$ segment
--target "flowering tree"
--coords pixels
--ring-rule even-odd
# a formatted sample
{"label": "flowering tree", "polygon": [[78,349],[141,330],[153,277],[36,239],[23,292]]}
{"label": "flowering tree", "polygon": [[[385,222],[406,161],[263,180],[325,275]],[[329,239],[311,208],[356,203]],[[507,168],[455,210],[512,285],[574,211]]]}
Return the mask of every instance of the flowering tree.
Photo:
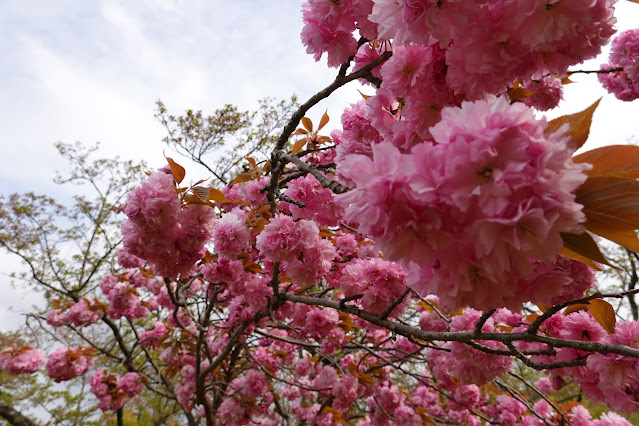
{"label": "flowering tree", "polygon": [[[61,383],[89,372],[91,390],[103,412],[116,411],[121,424],[124,403],[144,391],[176,403],[188,424],[420,424],[629,425],[629,421],[613,411],[596,418],[574,399],[603,400],[611,409],[631,414],[639,410],[639,322],[618,320],[609,299],[633,299],[636,289],[620,292],[598,292],[594,271],[609,264],[592,236],[602,237],[638,253],[639,201],[639,147],[616,145],[573,155],[585,142],[598,101],[578,114],[547,121],[534,113],[556,106],[574,65],[597,55],[614,34],[614,1],[542,1],[310,0],[303,5],[302,41],[318,61],[326,52],[329,66],[338,68],[335,81],[302,104],[282,110],[285,119],[275,121],[276,137],[247,140],[255,153],[271,151],[265,158],[250,154],[239,174],[237,160],[208,168],[217,181],[185,184],[185,169],[172,159],[129,193],[123,206],[122,244],[117,257],[119,267],[100,277],[99,289],[64,285],[46,315],[47,324],[81,337],[85,342],[56,348],[47,356],[39,349],[16,345],[0,352],[0,368],[12,374],[32,373],[44,365],[52,380]],[[210,149],[223,146],[224,135],[248,126],[250,120],[229,106],[206,123],[191,111],[181,118],[169,117],[160,103],[159,116],[171,134],[166,141],[198,163]],[[639,31],[633,29],[614,38],[610,60],[597,73],[606,88],[627,102],[639,96]],[[317,126],[305,115],[318,102],[355,79],[371,86],[373,94],[345,109],[339,129],[321,135],[330,117],[325,113]],[[84,334],[100,325],[109,330],[108,337]],[[575,396],[561,394],[570,387],[581,389]]]}

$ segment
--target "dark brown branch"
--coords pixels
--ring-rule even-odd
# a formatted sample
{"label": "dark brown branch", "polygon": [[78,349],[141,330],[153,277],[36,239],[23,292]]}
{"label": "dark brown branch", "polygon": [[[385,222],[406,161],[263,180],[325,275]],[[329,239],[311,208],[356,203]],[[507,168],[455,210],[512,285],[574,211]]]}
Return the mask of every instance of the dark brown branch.
{"label": "dark brown branch", "polygon": [[556,404],[535,386],[530,383],[521,376],[515,373],[510,372],[509,374],[519,380],[536,393],[540,397],[546,401],[555,411],[555,412],[559,414],[562,419],[564,424],[569,424],[568,420],[563,413]]}
{"label": "dark brown branch", "polygon": [[512,333],[482,332],[477,335],[474,331],[454,332],[441,332],[425,331],[415,327],[388,320],[382,320],[376,315],[362,310],[354,306],[340,303],[332,300],[294,295],[289,293],[285,293],[280,295],[284,300],[311,305],[328,307],[357,316],[373,324],[386,328],[390,331],[406,337],[413,337],[427,342],[438,341],[453,341],[465,343],[475,340],[495,341],[506,344],[518,341],[545,343],[554,347],[562,347],[585,351],[605,354],[614,353],[639,359],[639,349],[632,348],[627,346],[602,343],[561,339],[524,332]]}
{"label": "dark brown branch", "polygon": [[530,325],[526,331],[526,333],[532,334],[536,334],[542,323],[553,315],[566,307],[578,304],[587,304],[590,300],[606,298],[623,298],[629,295],[639,293],[639,289],[633,290],[621,293],[599,293],[579,299],[566,302],[562,304],[554,306],[550,308],[540,316]]}
{"label": "dark brown branch", "polygon": [[17,426],[37,426],[34,422],[20,412],[15,409],[10,405],[6,403],[0,401],[0,416],[6,420],[12,425]]}
{"label": "dark brown branch", "polygon": [[388,308],[380,315],[380,319],[384,320],[388,318],[388,317],[392,312],[404,299],[411,290],[410,288],[406,288],[404,292],[390,304]]}
{"label": "dark brown branch", "polygon": [[392,56],[392,52],[384,52],[381,56],[369,64],[359,70],[352,73],[347,76],[345,74],[347,69],[350,64],[350,61],[342,66],[335,80],[325,88],[315,94],[299,107],[285,127],[276,144],[276,150],[282,150],[286,143],[299,124],[301,120],[310,109],[318,103],[332,94],[335,90],[348,83],[359,78],[363,78],[375,68]]}
{"label": "dark brown branch", "polygon": [[567,74],[568,75],[580,73],[584,74],[599,73],[604,73],[619,72],[624,70],[623,67],[612,67],[614,68],[595,70],[577,70],[573,71],[569,70]]}
{"label": "dark brown branch", "polygon": [[481,334],[483,326],[488,320],[496,310],[492,309],[483,313],[475,325],[474,329],[474,333],[477,335]]}
{"label": "dark brown branch", "polygon": [[337,182],[328,178],[314,167],[307,164],[296,156],[288,154],[281,150],[274,152],[274,158],[281,159],[294,163],[298,168],[300,170],[311,174],[321,183],[323,187],[327,188],[337,194],[348,192],[350,189],[341,185]]}

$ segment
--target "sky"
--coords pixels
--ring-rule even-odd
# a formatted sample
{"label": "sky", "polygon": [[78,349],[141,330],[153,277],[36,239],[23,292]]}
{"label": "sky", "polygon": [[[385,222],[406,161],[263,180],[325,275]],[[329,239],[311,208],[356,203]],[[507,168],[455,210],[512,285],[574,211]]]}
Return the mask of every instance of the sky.
{"label": "sky", "polygon": [[[1,0],[0,8],[0,142],[2,157],[0,172],[0,193],[35,191],[63,198],[71,196],[76,187],[59,187],[51,182],[57,170],[64,170],[65,164],[56,154],[53,144],[58,141],[67,142],[101,143],[101,155],[146,160],[153,168],[164,165],[163,153],[173,155],[162,143],[163,128],[154,117],[155,100],[161,99],[171,113],[179,114],[188,109],[211,111],[231,102],[241,109],[253,109],[262,97],[288,98],[294,93],[303,101],[332,81],[336,71],[327,68],[324,61],[317,63],[307,54],[299,39],[302,23],[300,11],[301,2],[262,0],[221,1],[217,0],[139,0],[135,1],[37,0]],[[639,101],[624,103],[605,93],[593,75],[582,75],[572,78],[579,83],[566,86],[563,106],[547,115],[551,117],[584,109],[600,97],[604,98],[594,118],[590,139],[585,148],[622,143],[639,136]],[[19,267],[17,259],[0,253],[0,330],[15,328],[21,321],[19,312],[27,309],[34,299],[25,289],[9,287],[9,280],[4,274]],[[360,99],[356,84],[343,88],[309,113],[314,122],[327,110],[335,125],[345,105]],[[631,28],[639,19],[639,4],[621,0],[617,6],[618,30]],[[575,68],[596,69],[605,56]]]}

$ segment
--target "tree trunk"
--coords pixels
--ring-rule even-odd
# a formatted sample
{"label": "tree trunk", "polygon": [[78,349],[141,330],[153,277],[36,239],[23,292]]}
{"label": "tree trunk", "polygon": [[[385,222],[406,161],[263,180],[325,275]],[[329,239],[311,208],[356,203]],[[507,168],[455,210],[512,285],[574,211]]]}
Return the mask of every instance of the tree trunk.
{"label": "tree trunk", "polygon": [[36,426],[36,424],[28,418],[8,404],[0,402],[0,416],[14,426]]}

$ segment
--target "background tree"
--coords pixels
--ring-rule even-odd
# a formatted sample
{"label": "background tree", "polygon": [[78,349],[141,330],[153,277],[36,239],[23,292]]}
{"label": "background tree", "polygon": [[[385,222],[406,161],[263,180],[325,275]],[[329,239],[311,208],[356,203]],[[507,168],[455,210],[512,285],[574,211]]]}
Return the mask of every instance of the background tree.
{"label": "background tree", "polygon": [[289,100],[276,101],[270,98],[260,99],[258,110],[251,112],[242,112],[232,105],[228,105],[205,117],[201,111],[188,110],[181,116],[170,115],[162,102],[158,100],[156,116],[165,128],[168,134],[163,140],[167,145],[183,156],[204,167],[217,180],[216,185],[227,185],[237,174],[237,170],[243,166],[244,158],[251,157],[260,162],[268,160],[272,148],[283,128],[298,105],[296,96],[292,96]]}

